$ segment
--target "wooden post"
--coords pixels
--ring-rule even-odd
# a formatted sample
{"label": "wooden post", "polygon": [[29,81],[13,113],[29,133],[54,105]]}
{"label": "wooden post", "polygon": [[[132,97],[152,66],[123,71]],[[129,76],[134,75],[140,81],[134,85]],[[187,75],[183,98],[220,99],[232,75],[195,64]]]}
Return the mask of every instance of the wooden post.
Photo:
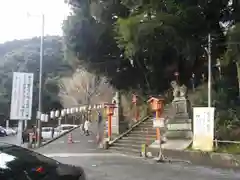
{"label": "wooden post", "polygon": [[[156,128],[156,139],[159,140],[160,140],[160,129],[158,128]],[[159,121],[160,115],[160,110],[156,110],[156,121]]]}
{"label": "wooden post", "polygon": [[[156,111],[155,112],[156,117],[155,118],[156,121],[160,121],[160,118],[163,111],[163,103],[164,99],[162,98],[157,98],[153,97],[148,100],[148,101],[151,105],[152,110]],[[156,128],[156,140],[158,140],[159,142],[160,138],[160,129],[158,128]]]}
{"label": "wooden post", "polygon": [[106,108],[106,112],[108,121],[108,141],[110,141],[112,136],[112,117],[114,113],[115,104],[105,104],[104,107]]}
{"label": "wooden post", "polygon": [[110,113],[108,116],[108,140],[110,141],[111,140],[112,132],[112,116]]}

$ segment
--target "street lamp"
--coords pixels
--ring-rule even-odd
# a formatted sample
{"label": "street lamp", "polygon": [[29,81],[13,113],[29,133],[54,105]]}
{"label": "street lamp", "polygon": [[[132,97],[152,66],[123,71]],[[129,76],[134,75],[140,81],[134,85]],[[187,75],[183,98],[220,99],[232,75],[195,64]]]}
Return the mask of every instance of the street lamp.
{"label": "street lamp", "polygon": [[[39,65],[40,63],[39,70],[39,95],[38,93],[39,98],[38,111],[40,115],[42,112],[42,73],[43,57],[43,49],[44,37],[45,21],[45,17],[43,13],[40,15],[30,15],[29,13],[26,15],[30,16],[41,17],[41,30],[40,47],[40,61]],[[41,143],[41,118],[38,118],[36,122],[37,127],[38,126],[37,130],[39,135],[37,141],[37,147],[40,147]]]}
{"label": "street lamp", "polygon": [[204,48],[208,56],[208,107],[211,107],[211,79],[212,75],[211,66],[211,35],[209,32],[208,37],[208,48],[204,47],[206,48]]}

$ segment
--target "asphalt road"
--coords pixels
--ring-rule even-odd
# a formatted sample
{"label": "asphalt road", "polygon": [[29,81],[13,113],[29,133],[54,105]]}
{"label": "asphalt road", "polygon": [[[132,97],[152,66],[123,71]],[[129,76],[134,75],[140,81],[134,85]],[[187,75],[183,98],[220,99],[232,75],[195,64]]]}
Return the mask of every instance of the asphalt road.
{"label": "asphalt road", "polygon": [[13,144],[17,144],[17,137],[15,134],[14,136],[10,136],[0,137],[0,142],[8,143]]}
{"label": "asphalt road", "polygon": [[70,144],[67,143],[68,135],[61,138],[52,143],[45,146],[37,150],[37,151],[64,163],[77,165],[81,166],[85,169],[88,179],[89,180],[130,180],[128,179],[137,180],[160,180],[158,179],[167,180],[214,180],[212,179],[221,180],[227,179],[236,180],[240,180],[240,173],[236,172],[217,169],[212,169],[196,166],[182,162],[166,163],[162,164],[158,164],[151,160],[146,160],[136,157],[108,152],[103,150],[97,149],[97,146],[95,142],[95,136],[93,135],[87,137],[80,135],[79,129],[76,129],[72,134],[73,140],[76,143]]}
{"label": "asphalt road", "polygon": [[84,168],[88,178],[88,180],[145,180],[194,180],[225,180],[223,179],[240,180],[240,174],[219,170],[214,170],[201,167],[197,167],[189,165],[183,163],[169,164],[157,164],[152,161],[148,161],[138,158],[136,158],[114,154],[110,156],[98,154],[93,155],[87,154],[89,155],[84,154],[84,155],[77,157],[78,156],[62,157],[53,157],[58,161],[70,164],[79,165]]}

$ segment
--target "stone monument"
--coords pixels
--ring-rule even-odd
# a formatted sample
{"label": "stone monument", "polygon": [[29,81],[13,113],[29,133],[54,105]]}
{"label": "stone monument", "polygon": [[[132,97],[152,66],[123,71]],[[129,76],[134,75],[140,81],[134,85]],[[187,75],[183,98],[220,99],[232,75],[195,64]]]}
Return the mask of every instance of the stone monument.
{"label": "stone monument", "polygon": [[189,108],[189,100],[187,98],[187,87],[185,85],[179,86],[176,81],[171,82],[171,84],[173,88],[173,94],[174,100],[173,98],[172,104],[176,114],[176,115],[180,116],[179,115],[189,116],[190,109]]}
{"label": "stone monument", "polygon": [[176,139],[187,139],[192,138],[192,123],[191,114],[190,103],[187,97],[187,88],[185,85],[179,86],[177,82],[172,80],[171,85],[173,89],[173,96],[172,107],[175,113],[173,118],[169,119],[167,123],[167,134],[166,132],[167,139],[173,138]]}
{"label": "stone monument", "polygon": [[[172,81],[171,85],[173,89],[173,97],[174,97],[168,113],[166,117],[165,124],[166,128],[165,129],[162,133],[163,133],[162,137],[163,142],[162,147],[163,149],[178,150],[183,150],[185,149],[191,144],[192,140],[193,133],[192,132],[192,125],[190,105],[189,101],[187,97],[187,88],[185,85],[179,86],[176,81]],[[150,148],[159,148],[159,145],[155,142],[150,145]]]}

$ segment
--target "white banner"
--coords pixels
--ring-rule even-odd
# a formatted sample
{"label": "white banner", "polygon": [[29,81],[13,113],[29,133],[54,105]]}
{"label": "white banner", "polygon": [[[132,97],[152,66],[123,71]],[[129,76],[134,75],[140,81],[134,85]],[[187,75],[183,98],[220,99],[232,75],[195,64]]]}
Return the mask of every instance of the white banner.
{"label": "white banner", "polygon": [[30,120],[32,115],[32,106],[33,86],[33,73],[28,73],[14,72],[13,74],[12,93],[11,100],[11,104],[10,119],[13,120]]}
{"label": "white banner", "polygon": [[213,150],[214,132],[214,114],[215,108],[211,107],[210,108],[206,107],[196,107],[194,108],[193,109],[193,146],[192,144],[193,149],[195,149],[205,151],[211,151]]}

